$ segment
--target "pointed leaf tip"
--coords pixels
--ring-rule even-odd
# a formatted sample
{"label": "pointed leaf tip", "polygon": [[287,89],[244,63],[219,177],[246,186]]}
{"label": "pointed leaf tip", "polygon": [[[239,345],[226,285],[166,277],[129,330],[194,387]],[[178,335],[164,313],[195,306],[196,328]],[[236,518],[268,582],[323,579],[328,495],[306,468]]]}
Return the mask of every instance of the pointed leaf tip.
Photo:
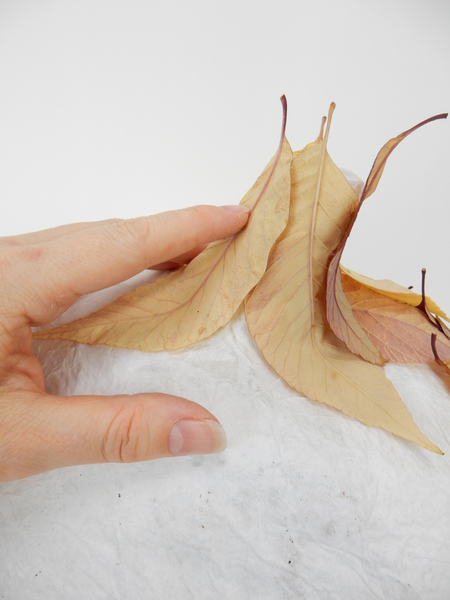
{"label": "pointed leaf tip", "polygon": [[323,139],[324,131],[327,118],[326,116],[323,116],[321,121],[321,125],[318,137],[315,142],[316,144],[321,142]]}
{"label": "pointed leaf tip", "polygon": [[286,125],[287,121],[287,100],[285,95],[282,95],[280,99],[280,100],[282,104],[283,115],[282,120],[282,126],[281,137],[280,146],[285,136]]}
{"label": "pointed leaf tip", "polygon": [[329,128],[331,123],[331,119],[336,107],[336,104],[333,102],[331,102],[328,113],[328,130]]}

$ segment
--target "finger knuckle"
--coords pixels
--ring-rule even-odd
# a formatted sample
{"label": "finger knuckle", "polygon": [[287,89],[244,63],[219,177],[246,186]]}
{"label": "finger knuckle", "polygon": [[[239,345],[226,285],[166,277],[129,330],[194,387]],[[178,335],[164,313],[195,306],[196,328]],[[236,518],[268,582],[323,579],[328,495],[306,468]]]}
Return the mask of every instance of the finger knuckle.
{"label": "finger knuckle", "polygon": [[31,299],[36,300],[38,296],[39,286],[39,281],[32,285],[32,281],[37,279],[36,274],[40,269],[42,264],[45,259],[46,249],[43,245],[23,246],[16,246],[11,244],[0,249],[0,283],[3,292],[0,298],[0,305],[5,309],[17,313],[25,310],[26,305],[31,303]]}
{"label": "finger knuckle", "polygon": [[144,411],[142,404],[138,402],[133,402],[132,404],[122,406],[113,417],[103,439],[102,446],[102,453],[106,462],[124,463],[137,462],[147,459],[149,436],[142,419]]}
{"label": "finger knuckle", "polygon": [[151,253],[152,243],[155,239],[155,228],[151,218],[145,217],[139,217],[132,219],[127,219],[117,223],[113,228],[109,230],[109,235],[113,235],[114,242],[120,246],[127,255],[138,256],[142,264],[143,269],[147,267],[149,255]]}
{"label": "finger knuckle", "polygon": [[140,249],[144,249],[148,243],[149,239],[151,239],[153,233],[151,224],[149,219],[145,217],[139,217],[123,221],[119,226],[126,240],[132,245]]}

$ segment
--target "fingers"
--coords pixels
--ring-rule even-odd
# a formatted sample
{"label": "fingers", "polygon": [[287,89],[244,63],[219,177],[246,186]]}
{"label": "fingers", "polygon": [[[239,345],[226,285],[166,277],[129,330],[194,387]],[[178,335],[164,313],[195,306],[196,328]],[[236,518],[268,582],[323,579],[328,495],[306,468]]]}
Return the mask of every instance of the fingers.
{"label": "fingers", "polygon": [[[162,213],[154,216],[116,222],[102,226],[83,229],[38,245],[25,248],[32,262],[32,273],[22,276],[39,283],[42,304],[47,306],[53,304],[67,308],[79,295],[105,288],[125,280],[153,265],[157,265],[189,251],[197,246],[207,244],[213,241],[226,238],[240,230],[248,221],[249,211],[238,206],[228,207],[198,206],[190,208]],[[47,319],[36,310],[36,315],[29,315],[30,320],[35,324]]]}
{"label": "fingers", "polygon": [[[14,435],[2,440],[0,456],[0,481],[20,478],[64,466],[110,462],[135,462],[189,454],[205,454],[219,452],[225,449],[226,438],[222,428],[211,413],[199,405],[179,397],[162,394],[140,394],[133,396],[115,396],[111,397],[85,396],[63,398],[44,396],[38,401],[30,402],[24,416],[15,427]],[[9,439],[9,447],[4,445],[5,439]]]}

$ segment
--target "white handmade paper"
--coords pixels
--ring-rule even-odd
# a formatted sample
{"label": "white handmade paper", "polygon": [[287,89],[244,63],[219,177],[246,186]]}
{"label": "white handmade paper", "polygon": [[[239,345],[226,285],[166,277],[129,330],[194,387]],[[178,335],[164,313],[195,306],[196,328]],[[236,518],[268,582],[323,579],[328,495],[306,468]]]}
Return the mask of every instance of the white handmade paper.
{"label": "white handmade paper", "polygon": [[[266,363],[249,334],[241,311],[226,327],[205,341],[179,351],[151,353],[53,340],[32,343],[44,369],[48,391],[60,394],[108,394],[158,391],[179,395],[201,403],[219,419],[228,435],[228,447],[223,454],[165,459],[146,463],[98,465],[66,468],[14,482],[0,484],[0,598],[7,600],[55,600],[87,598],[115,600],[244,599],[254,600],[325,599],[447,600],[450,586],[450,382],[433,367],[388,365],[385,370],[424,433],[447,454],[441,457],[377,428],[369,428],[329,407],[306,399],[290,388]],[[83,315],[155,276],[149,271],[120,286],[80,299],[63,320]]]}

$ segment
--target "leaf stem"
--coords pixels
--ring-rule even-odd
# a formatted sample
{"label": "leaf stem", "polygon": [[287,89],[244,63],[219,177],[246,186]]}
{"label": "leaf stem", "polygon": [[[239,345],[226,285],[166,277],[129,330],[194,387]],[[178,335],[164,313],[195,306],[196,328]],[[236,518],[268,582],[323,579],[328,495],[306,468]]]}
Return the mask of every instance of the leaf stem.
{"label": "leaf stem", "polygon": [[323,141],[323,137],[325,125],[327,118],[326,116],[323,116],[321,121],[321,125],[319,134],[317,140],[316,138],[316,143],[319,143]]}
{"label": "leaf stem", "polygon": [[280,99],[282,106],[283,112],[281,133],[280,140],[278,148],[272,167],[263,187],[260,192],[252,206],[250,210],[250,218],[253,211],[259,202],[261,198],[264,194],[271,180],[273,174],[278,164],[282,151],[285,138],[286,125],[287,121],[287,100],[284,94]]}
{"label": "leaf stem", "polygon": [[366,181],[360,200],[360,206],[369,194],[370,189],[382,170],[383,170],[388,158],[393,151],[399,144],[404,139],[413,132],[425,125],[433,121],[441,119],[446,119],[449,113],[441,113],[423,121],[404,132],[395,138],[391,139],[379,152],[375,160],[371,171]]}
{"label": "leaf stem", "polygon": [[331,119],[336,106],[333,101],[330,105],[324,140],[318,143],[323,143],[316,187],[316,192],[314,202],[311,229],[309,253],[310,290],[311,316],[311,330],[313,334],[315,320],[314,309],[314,290],[312,274],[313,270],[313,256],[314,234],[318,204],[319,204],[320,190],[326,154],[327,146],[331,123]]}

